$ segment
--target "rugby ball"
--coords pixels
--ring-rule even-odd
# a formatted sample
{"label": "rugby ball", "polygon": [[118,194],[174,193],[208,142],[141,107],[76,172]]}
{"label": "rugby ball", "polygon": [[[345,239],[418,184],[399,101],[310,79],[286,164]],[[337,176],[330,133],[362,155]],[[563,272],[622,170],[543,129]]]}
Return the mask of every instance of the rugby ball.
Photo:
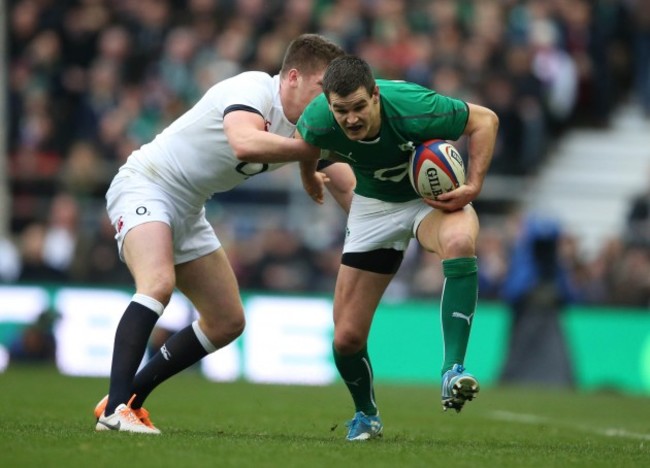
{"label": "rugby ball", "polygon": [[465,169],[463,160],[457,149],[451,144],[444,140],[438,139],[433,139],[424,142],[417,147],[410,157],[409,164],[409,178],[414,189],[421,197],[435,200],[441,194],[455,189],[465,183]]}

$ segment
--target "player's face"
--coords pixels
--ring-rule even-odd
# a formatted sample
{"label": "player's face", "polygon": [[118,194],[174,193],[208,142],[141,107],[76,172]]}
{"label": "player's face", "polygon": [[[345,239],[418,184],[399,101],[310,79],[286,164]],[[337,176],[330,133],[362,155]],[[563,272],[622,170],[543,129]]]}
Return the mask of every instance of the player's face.
{"label": "player's face", "polygon": [[322,92],[322,81],[324,70],[320,71],[320,72],[308,75],[299,75],[298,80],[298,103],[301,113],[310,102]]}
{"label": "player's face", "polygon": [[335,119],[347,137],[352,140],[356,141],[375,138],[379,134],[380,126],[380,115],[379,92],[377,86],[370,96],[365,88],[361,86],[357,90],[346,96],[341,96],[335,93],[331,93],[329,97],[330,107]]}

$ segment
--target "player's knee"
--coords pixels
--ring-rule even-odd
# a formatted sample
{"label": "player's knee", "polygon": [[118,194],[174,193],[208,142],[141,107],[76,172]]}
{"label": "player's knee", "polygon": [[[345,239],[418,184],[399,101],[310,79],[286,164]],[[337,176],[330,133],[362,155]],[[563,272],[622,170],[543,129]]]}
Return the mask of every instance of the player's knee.
{"label": "player's knee", "polygon": [[138,292],[146,295],[155,299],[166,306],[169,302],[173,293],[175,286],[175,276],[172,271],[172,274],[158,273],[150,277],[145,281],[141,281],[137,286]]}
{"label": "player's knee", "polygon": [[225,325],[225,332],[228,339],[234,340],[240,336],[243,332],[245,328],[245,319],[243,313],[240,316],[234,317],[227,321]]}
{"label": "player's knee", "polygon": [[336,352],[343,355],[349,355],[357,353],[366,345],[367,337],[362,333],[356,330],[351,329],[343,331],[336,331],[335,333],[333,346]]}
{"label": "player's knee", "polygon": [[243,309],[239,309],[230,313],[224,315],[223,313],[217,316],[213,316],[209,314],[201,314],[203,318],[202,322],[205,328],[205,332],[209,339],[220,347],[238,338],[243,332],[246,324]]}
{"label": "player's knee", "polygon": [[462,233],[456,233],[443,239],[442,240],[442,258],[449,259],[447,258],[470,257],[475,255],[475,241],[472,236]]}

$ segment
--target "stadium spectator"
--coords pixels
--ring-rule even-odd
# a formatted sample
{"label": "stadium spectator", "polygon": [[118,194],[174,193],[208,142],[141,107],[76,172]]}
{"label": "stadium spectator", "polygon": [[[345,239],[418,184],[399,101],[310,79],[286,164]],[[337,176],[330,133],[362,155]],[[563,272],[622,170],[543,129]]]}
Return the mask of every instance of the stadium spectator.
{"label": "stadium spectator", "polygon": [[44,252],[47,229],[44,224],[34,223],[29,224],[21,231],[19,239],[19,245],[21,256],[21,269],[17,281],[23,283],[62,283],[68,279],[67,272],[54,268],[47,263],[44,257]]}
{"label": "stadium spectator", "polygon": [[12,238],[0,237],[0,283],[8,283],[15,282],[19,277],[21,266],[21,259],[19,250]]}
{"label": "stadium spectator", "polygon": [[643,191],[634,196],[630,203],[629,209],[626,220],[628,241],[634,243],[644,244],[650,248],[650,169],[649,167],[647,185]]}
{"label": "stadium spectator", "polygon": [[261,245],[264,253],[256,260],[254,272],[251,276],[248,286],[254,290],[269,290],[292,293],[313,290],[314,288],[316,270],[313,266],[313,257],[310,251],[295,233],[279,226],[270,226],[260,232],[256,239]]}
{"label": "stadium spectator", "polygon": [[481,232],[477,244],[477,257],[479,262],[478,267],[479,289],[482,299],[487,300],[497,300],[501,298],[500,292],[506,275],[509,264],[509,255],[506,244],[506,236],[501,233],[504,231],[503,225],[498,227],[494,226],[485,225],[481,227]]}
{"label": "stadium spectator", "polygon": [[630,307],[647,309],[650,305],[650,247],[646,244],[630,243],[624,246],[620,256],[611,267],[610,280],[609,289],[611,293],[610,303]]}
{"label": "stadium spectator", "polygon": [[58,187],[65,192],[76,198],[80,202],[95,200],[105,194],[109,181],[108,177],[109,171],[114,165],[103,159],[96,146],[91,142],[77,139],[71,146],[58,172]]}
{"label": "stadium spectator", "polygon": [[56,342],[54,334],[54,325],[59,316],[58,312],[48,309],[40,313],[34,322],[27,325],[16,337],[9,345],[9,354],[11,363],[49,363],[54,362],[56,350]]}
{"label": "stadium spectator", "polygon": [[560,248],[562,232],[558,223],[554,220],[539,216],[531,215],[523,218],[520,234],[511,253],[512,258],[503,285],[503,297],[510,306],[513,318],[507,357],[502,372],[501,380],[505,383],[550,384],[561,386],[572,385],[573,377],[567,349],[559,318],[566,306],[578,299],[578,293],[572,274],[563,261]]}
{"label": "stadium spectator", "polygon": [[626,306],[645,308],[650,307],[650,170],[646,187],[630,200],[626,221],[626,228],[623,238],[621,253],[607,266],[612,270],[609,275],[609,289],[611,295],[606,302],[612,304],[618,304]]}
{"label": "stadium spectator", "polygon": [[81,209],[79,200],[68,193],[58,193],[52,199],[48,215],[43,250],[43,259],[47,265],[70,277],[72,271],[80,261],[85,263],[86,259],[82,253],[88,240],[88,235],[81,227]]}
{"label": "stadium spectator", "polygon": [[115,230],[108,216],[104,213],[99,220],[95,234],[89,239],[81,253],[85,261],[76,262],[75,268],[71,272],[71,279],[80,284],[89,284],[105,286],[118,285],[131,286],[133,282],[131,275],[126,265],[119,259],[115,245]]}
{"label": "stadium spectator", "polygon": [[243,60],[247,53],[247,50],[250,45],[250,28],[245,27],[237,24],[230,24],[222,33],[213,40],[213,44],[210,47],[206,46],[199,51],[195,73],[196,80],[202,94],[215,83],[235,75],[243,71]]}
{"label": "stadium spectator", "polygon": [[577,123],[600,126],[606,126],[609,120],[614,89],[612,81],[612,69],[608,62],[609,58],[605,40],[605,36],[607,29],[597,11],[596,3],[585,0],[573,1],[570,6],[566,3],[558,2],[558,10],[561,20],[561,34],[564,47],[576,65],[578,81],[577,94],[576,98],[577,102],[575,119]]}
{"label": "stadium spectator", "polygon": [[179,100],[182,108],[186,108],[200,97],[196,80],[194,76],[194,62],[197,55],[198,40],[193,31],[185,27],[178,27],[171,30],[167,36],[162,54],[158,60],[158,68],[157,73],[160,77],[164,89],[172,96]]}
{"label": "stadium spectator", "polygon": [[632,0],[633,12],[632,16],[634,23],[634,60],[635,72],[634,77],[636,94],[640,102],[645,113],[646,117],[650,119],[650,3],[642,0]]}
{"label": "stadium spectator", "polygon": [[105,116],[120,106],[120,70],[118,64],[114,61],[100,57],[93,61],[88,70],[88,84],[80,98],[76,120],[76,138],[92,140],[99,140],[100,123]]}
{"label": "stadium spectator", "polygon": [[549,18],[536,19],[531,25],[530,32],[530,39],[533,49],[532,70],[534,75],[543,83],[545,106],[548,110],[551,124],[556,133],[565,130],[570,123],[570,119],[575,114],[578,101],[578,83],[579,79],[577,65],[572,59],[568,51],[561,47],[558,26]]}

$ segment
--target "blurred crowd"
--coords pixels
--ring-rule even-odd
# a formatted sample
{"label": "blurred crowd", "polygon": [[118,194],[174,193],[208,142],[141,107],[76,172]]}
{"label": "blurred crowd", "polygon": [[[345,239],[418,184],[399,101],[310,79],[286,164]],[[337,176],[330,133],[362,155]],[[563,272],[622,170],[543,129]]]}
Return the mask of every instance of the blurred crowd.
{"label": "blurred crowd", "polygon": [[[606,127],[616,104],[632,96],[650,119],[650,1],[635,0],[203,0],[9,0],[7,4],[8,155],[9,189],[11,196],[10,235],[0,239],[0,282],[71,282],[91,284],[131,284],[130,274],[117,257],[113,228],[106,217],[103,197],[111,178],[133,149],[148,141],[195,102],[213,83],[248,69],[278,72],[286,45],[301,32],[321,33],[369,61],[381,78],[411,80],[446,94],[490,107],[499,115],[501,127],[491,173],[513,177],[534,175],[554,143],[566,130],[577,126]],[[267,176],[262,184],[209,201],[208,211],[244,289],[298,292],[332,292],[345,224],[341,213],[303,205],[294,171],[282,170]],[[609,242],[595,259],[580,259],[579,240],[559,232],[557,260],[566,269],[571,301],[646,307],[650,302],[650,180],[649,191],[630,204],[629,236]],[[514,255],[531,221],[525,214],[503,210],[505,222],[485,223],[479,246],[482,298],[503,299],[513,270],[526,263],[526,254]],[[439,294],[443,282],[438,258],[409,249],[398,279],[387,293],[391,297],[421,297]]]}

